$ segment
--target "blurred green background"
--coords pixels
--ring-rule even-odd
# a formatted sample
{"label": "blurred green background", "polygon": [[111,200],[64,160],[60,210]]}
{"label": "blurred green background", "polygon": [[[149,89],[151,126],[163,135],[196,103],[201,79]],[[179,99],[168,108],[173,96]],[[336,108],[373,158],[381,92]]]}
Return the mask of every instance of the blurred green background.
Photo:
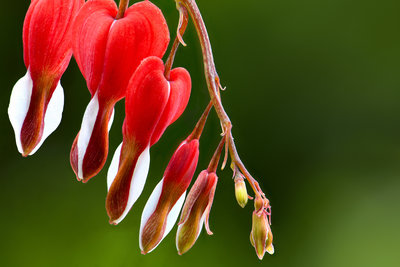
{"label": "blurred green background", "polygon": [[[110,159],[101,173],[87,184],[77,183],[69,164],[69,149],[80,126],[84,110],[89,100],[89,93],[74,59],[62,79],[66,100],[62,123],[34,156],[24,159],[17,152],[12,129],[7,116],[7,108],[12,87],[25,73],[22,50],[22,24],[30,1],[2,1],[0,23],[2,36],[0,80],[3,88],[0,93],[1,152],[0,237],[0,266],[295,266],[325,267],[334,266],[400,266],[400,51],[400,4],[399,0],[361,1],[333,0],[277,0],[215,1],[197,0],[209,30],[218,70],[223,84],[227,89],[223,94],[223,102],[234,124],[233,133],[243,160],[253,175],[258,178],[272,205],[272,226],[276,253],[259,261],[249,242],[251,224],[252,202],[243,210],[236,204],[230,170],[218,173],[220,178],[210,220],[214,235],[210,237],[203,232],[195,246],[184,257],[175,254],[175,228],[155,251],[146,256],[141,255],[138,246],[138,235],[141,212],[150,193],[161,177],[170,157],[178,144],[191,130],[208,101],[199,44],[192,25],[183,38],[189,46],[179,50],[175,66],[185,66],[192,74],[193,88],[190,102],[184,115],[167,130],[162,140],[153,147],[151,167],[144,193],[125,220],[117,227],[109,225],[105,210],[106,172]],[[201,143],[201,157],[197,173],[206,166],[219,140],[220,127],[216,115],[212,113]],[[122,102],[117,105],[117,116],[110,135],[110,155],[120,142],[124,107]],[[173,0],[155,0],[162,9],[174,35],[178,16]]]}

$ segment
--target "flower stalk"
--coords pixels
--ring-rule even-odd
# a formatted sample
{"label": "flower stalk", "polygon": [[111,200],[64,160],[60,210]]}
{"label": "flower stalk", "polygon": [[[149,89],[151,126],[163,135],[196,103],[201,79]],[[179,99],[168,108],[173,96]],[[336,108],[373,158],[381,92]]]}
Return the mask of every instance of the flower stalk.
{"label": "flower stalk", "polygon": [[165,71],[164,75],[168,80],[170,78],[170,74],[175,57],[178,48],[180,43],[184,46],[186,46],[186,44],[183,40],[182,36],[183,36],[188,24],[188,16],[187,11],[186,9],[182,7],[178,7],[180,15],[178,27],[177,31],[177,35],[172,46],[169,56],[165,64]]}
{"label": "flower stalk", "polygon": [[116,20],[120,19],[124,17],[125,12],[129,5],[129,0],[120,0],[118,12],[116,18]]}
{"label": "flower stalk", "polygon": [[[235,145],[234,138],[231,133],[232,125],[231,121],[222,104],[220,96],[220,92],[221,86],[219,77],[216,70],[211,44],[205,24],[200,11],[195,1],[196,0],[175,0],[179,11],[180,11],[181,16],[186,16],[190,15],[196,30],[200,43],[202,51],[205,76],[211,100],[222,125],[223,134],[225,138],[226,147],[229,151],[229,153],[233,166],[237,166],[251,186],[256,196],[260,196],[263,200],[265,207],[269,207],[269,202],[258,183],[248,171],[240,158]],[[188,12],[182,12],[185,8]],[[225,165],[225,159],[223,165]]]}

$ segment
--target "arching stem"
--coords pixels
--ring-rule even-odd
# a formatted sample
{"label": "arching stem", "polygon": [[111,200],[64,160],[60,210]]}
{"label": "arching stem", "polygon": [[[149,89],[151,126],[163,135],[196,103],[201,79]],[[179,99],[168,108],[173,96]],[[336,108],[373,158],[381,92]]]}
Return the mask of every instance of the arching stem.
{"label": "arching stem", "polygon": [[[195,1],[196,0],[175,0],[181,15],[186,13],[181,12],[182,8],[187,9],[186,16],[189,14],[194,24],[201,46],[206,80],[210,97],[221,123],[221,124],[225,138],[225,142],[232,161],[232,165],[238,167],[248,181],[256,196],[261,196],[264,201],[265,206],[269,206],[269,202],[258,183],[247,170],[240,158],[237,151],[231,131],[232,125],[229,117],[223,107],[220,96],[221,84],[215,66],[211,45],[206,27],[201,15],[201,13]],[[226,156],[223,165],[224,167],[226,160]]]}

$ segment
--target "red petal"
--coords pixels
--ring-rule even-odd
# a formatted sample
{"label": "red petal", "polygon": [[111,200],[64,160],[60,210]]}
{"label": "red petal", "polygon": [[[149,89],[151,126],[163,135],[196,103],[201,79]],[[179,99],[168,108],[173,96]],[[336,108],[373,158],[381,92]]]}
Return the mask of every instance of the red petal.
{"label": "red petal", "polygon": [[94,0],[85,3],[74,21],[73,34],[73,46],[74,56],[83,75],[87,81],[87,85],[92,95],[97,91],[102,75],[104,67],[104,60],[108,36],[112,24],[117,13],[117,7],[114,1],[108,0]]}
{"label": "red petal", "polygon": [[168,84],[163,74],[164,68],[162,60],[156,57],[149,57],[143,61],[136,71],[132,78],[128,87],[126,99],[126,117],[123,130],[124,136],[129,139],[133,138],[137,144],[145,147],[149,145],[151,137],[158,122],[167,103],[169,96],[169,91]]}
{"label": "red petal", "polygon": [[32,11],[28,11],[27,20],[24,26],[24,51],[27,55],[25,57],[25,62],[29,67],[32,79],[35,83],[45,73],[52,76],[61,76],[67,67],[72,54],[71,43],[71,37],[72,21],[82,4],[82,0],[42,0],[33,2],[31,7]]}
{"label": "red petal", "polygon": [[104,99],[117,101],[125,96],[126,88],[131,77],[135,70],[143,59],[149,56],[153,56],[162,57],[166,50],[169,40],[169,33],[167,25],[161,11],[153,4],[147,1],[138,3],[133,5],[125,12],[125,16],[122,19],[114,20],[117,13],[117,8],[113,0],[94,0],[86,3],[80,12],[75,22],[74,30],[74,52],[79,66],[87,82],[92,95],[99,89],[99,99]]}
{"label": "red petal", "polygon": [[196,168],[198,160],[199,152],[199,144],[198,140],[193,140],[188,143],[184,142],[177,150],[172,157],[168,165],[164,174],[164,184],[160,200],[164,195],[170,199],[172,198],[175,199],[171,203],[172,206],[187,189],[190,184]]}
{"label": "red petal", "polygon": [[185,109],[188,103],[190,97],[191,89],[191,80],[189,72],[183,68],[177,68],[172,70],[170,76],[171,88],[175,88],[174,93],[170,96],[176,99],[177,104],[174,117],[170,123],[171,124],[177,120],[181,115]]}
{"label": "red petal", "polygon": [[168,103],[158,124],[152,137],[151,145],[155,144],[161,137],[164,132],[168,126],[174,122],[183,112],[187,105],[189,100],[191,89],[191,79],[189,74],[184,68],[178,68],[171,71],[170,79],[169,83],[170,85],[171,91]]}

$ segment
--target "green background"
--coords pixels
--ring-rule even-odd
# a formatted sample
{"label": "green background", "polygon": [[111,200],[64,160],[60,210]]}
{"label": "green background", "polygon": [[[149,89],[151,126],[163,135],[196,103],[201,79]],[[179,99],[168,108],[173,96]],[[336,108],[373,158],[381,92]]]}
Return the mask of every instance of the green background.
{"label": "green background", "polygon": [[[84,110],[91,97],[73,59],[62,80],[66,99],[62,123],[35,155],[25,159],[17,152],[13,131],[7,117],[7,109],[11,90],[16,81],[25,74],[22,49],[22,25],[29,1],[2,1],[0,21],[1,37],[0,108],[1,137],[0,220],[0,266],[308,266],[312,267],[347,266],[400,266],[400,75],[400,4],[398,0],[362,1],[334,0],[248,0],[244,1],[220,0],[198,0],[212,41],[217,68],[226,91],[222,93],[223,102],[233,122],[233,131],[240,155],[251,173],[258,178],[272,205],[272,226],[276,253],[259,261],[249,241],[251,225],[252,202],[243,210],[236,204],[230,169],[221,172],[210,220],[213,236],[202,233],[194,247],[184,256],[177,256],[174,241],[176,229],[150,255],[142,256],[137,245],[140,215],[147,198],[161,177],[170,157],[178,144],[191,130],[208,101],[199,45],[193,27],[189,28],[184,38],[189,46],[179,50],[175,66],[185,66],[192,74],[193,86],[191,99],[185,114],[167,130],[163,138],[151,151],[151,168],[144,193],[125,220],[117,227],[109,225],[104,205],[106,193],[106,172],[110,159],[101,173],[87,184],[77,183],[69,164],[69,149],[80,125]],[[212,113],[201,143],[201,155],[197,173],[206,166],[219,140],[220,129],[216,115]],[[116,120],[110,134],[110,155],[120,142],[124,107],[122,102],[117,105]],[[156,0],[156,4],[162,9],[174,35],[178,14],[173,0]]]}

